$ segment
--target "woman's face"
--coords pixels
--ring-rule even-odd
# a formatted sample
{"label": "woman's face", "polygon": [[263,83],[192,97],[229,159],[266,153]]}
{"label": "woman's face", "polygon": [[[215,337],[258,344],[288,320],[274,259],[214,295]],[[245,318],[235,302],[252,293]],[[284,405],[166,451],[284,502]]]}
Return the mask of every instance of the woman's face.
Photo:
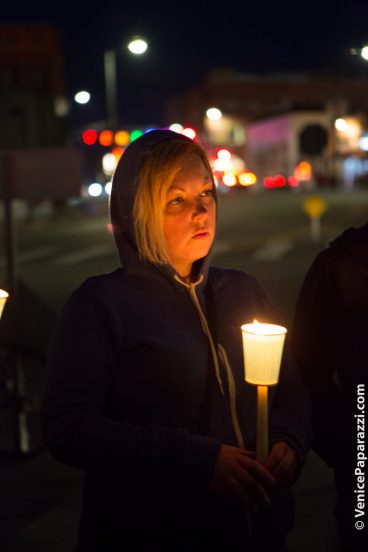
{"label": "woman's face", "polygon": [[193,262],[207,255],[214,239],[216,219],[216,204],[213,193],[213,186],[211,177],[201,159],[194,155],[192,160],[180,171],[167,192],[164,216],[164,232],[172,265],[183,278],[190,275]]}

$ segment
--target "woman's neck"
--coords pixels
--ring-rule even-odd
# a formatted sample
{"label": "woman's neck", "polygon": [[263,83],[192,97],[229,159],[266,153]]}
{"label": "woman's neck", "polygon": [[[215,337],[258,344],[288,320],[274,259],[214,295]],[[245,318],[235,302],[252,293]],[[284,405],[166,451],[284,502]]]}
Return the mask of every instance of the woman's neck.
{"label": "woman's neck", "polygon": [[193,277],[192,270],[192,264],[185,264],[172,263],[173,268],[174,268],[182,280],[186,282],[186,283],[190,283],[192,280],[192,275]]}

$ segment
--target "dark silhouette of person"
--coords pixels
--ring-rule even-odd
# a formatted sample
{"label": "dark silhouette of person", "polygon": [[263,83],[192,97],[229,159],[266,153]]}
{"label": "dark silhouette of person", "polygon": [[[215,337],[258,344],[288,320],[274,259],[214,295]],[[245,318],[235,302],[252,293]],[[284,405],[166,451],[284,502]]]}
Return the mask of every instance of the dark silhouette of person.
{"label": "dark silhouette of person", "polygon": [[334,471],[337,494],[335,513],[339,535],[345,551],[368,551],[368,528],[364,527],[366,517],[361,513],[364,500],[366,465],[365,431],[364,427],[365,403],[365,388],[368,382],[368,224],[360,228],[349,228],[317,255],[305,278],[296,307],[292,343],[293,351],[310,394],[312,406],[313,447],[317,453]]}

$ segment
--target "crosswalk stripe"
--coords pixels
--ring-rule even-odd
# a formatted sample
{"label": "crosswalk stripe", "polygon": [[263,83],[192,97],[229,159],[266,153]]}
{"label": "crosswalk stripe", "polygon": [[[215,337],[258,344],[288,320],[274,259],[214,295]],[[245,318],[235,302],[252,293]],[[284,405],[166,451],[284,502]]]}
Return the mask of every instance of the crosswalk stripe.
{"label": "crosswalk stripe", "polygon": [[253,258],[258,261],[273,261],[281,259],[292,247],[292,243],[289,239],[288,241],[275,241],[266,243],[255,251]]}

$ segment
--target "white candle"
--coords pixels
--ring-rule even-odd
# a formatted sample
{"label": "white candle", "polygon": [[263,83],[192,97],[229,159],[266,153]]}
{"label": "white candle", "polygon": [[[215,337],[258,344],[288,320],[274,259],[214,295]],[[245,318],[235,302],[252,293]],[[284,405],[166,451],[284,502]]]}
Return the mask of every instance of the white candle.
{"label": "white candle", "polygon": [[266,462],[268,455],[268,451],[269,447],[268,442],[268,387],[259,385],[257,388],[257,431],[256,452],[256,456],[258,460],[264,463]]}
{"label": "white candle", "polygon": [[265,462],[268,455],[268,386],[277,384],[278,380],[285,337],[287,331],[284,327],[276,325],[255,322],[241,326],[243,343],[245,378],[247,382],[258,386],[257,393],[257,448],[256,455],[258,460]]}

